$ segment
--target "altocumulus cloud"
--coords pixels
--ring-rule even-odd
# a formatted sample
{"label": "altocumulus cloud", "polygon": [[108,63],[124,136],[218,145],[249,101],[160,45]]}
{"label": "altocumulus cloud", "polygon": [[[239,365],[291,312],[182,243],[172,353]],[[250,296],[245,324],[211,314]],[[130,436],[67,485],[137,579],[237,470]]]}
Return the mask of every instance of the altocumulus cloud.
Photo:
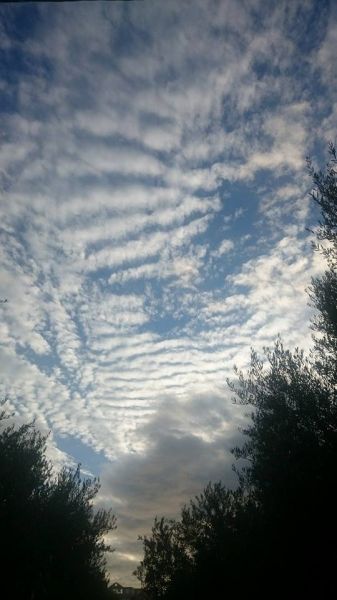
{"label": "altocumulus cloud", "polygon": [[312,153],[321,158],[326,141],[333,138],[337,120],[335,55],[337,16],[334,3],[319,1],[244,2],[207,0],[191,3],[62,3],[54,6],[27,4],[2,6],[0,29],[2,70],[1,89],[0,208],[1,254],[0,295],[9,301],[1,304],[1,387],[20,419],[36,417],[44,430],[52,430],[50,453],[59,461],[80,461],[103,480],[101,502],[112,502],[120,521],[110,571],[124,583],[130,582],[139,556],[138,534],[147,531],[155,514],[173,514],[212,478],[232,483],[230,447],[235,444],[243,415],[232,403],[224,383],[234,364],[246,366],[250,348],[271,344],[278,332],[291,344],[308,348],[310,311],[305,291],[312,275],[321,272],[319,257],[312,254],[307,227],[316,221],[308,200],[309,181],[305,173],[305,155]]}

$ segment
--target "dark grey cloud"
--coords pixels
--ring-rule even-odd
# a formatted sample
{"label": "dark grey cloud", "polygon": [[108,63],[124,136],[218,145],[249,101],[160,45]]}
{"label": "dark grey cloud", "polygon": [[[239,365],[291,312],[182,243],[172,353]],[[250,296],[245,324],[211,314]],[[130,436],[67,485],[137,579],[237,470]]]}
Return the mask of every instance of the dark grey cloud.
{"label": "dark grey cloud", "polygon": [[227,393],[222,396],[200,396],[182,403],[173,397],[164,400],[155,414],[138,433],[139,439],[143,438],[146,448],[140,453],[126,455],[113,464],[107,464],[103,470],[101,479],[102,485],[100,500],[104,505],[112,505],[118,520],[118,529],[111,541],[117,552],[108,558],[112,576],[122,581],[130,581],[130,573],[137,565],[141,556],[141,543],[137,541],[138,536],[149,533],[155,516],[179,517],[181,508],[195,495],[200,494],[209,481],[221,481],[231,488],[237,486],[237,480],[232,468],[234,460],[230,450],[243,440],[239,428],[246,421],[242,407],[231,404]]}

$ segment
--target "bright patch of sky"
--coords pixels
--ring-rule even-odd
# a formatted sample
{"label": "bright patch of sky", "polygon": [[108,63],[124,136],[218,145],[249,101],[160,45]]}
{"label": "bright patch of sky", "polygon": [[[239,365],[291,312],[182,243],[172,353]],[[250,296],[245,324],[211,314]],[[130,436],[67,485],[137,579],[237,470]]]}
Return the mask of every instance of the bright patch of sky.
{"label": "bright patch of sky", "polygon": [[58,462],[81,462],[85,470],[102,477],[101,502],[113,506],[119,519],[111,562],[112,578],[129,584],[141,550],[136,536],[147,532],[155,514],[173,514],[211,479],[232,483],[230,447],[235,444],[242,415],[233,404],[224,383],[235,365],[246,366],[252,344],[258,350],[281,334],[288,346],[310,346],[309,309],[305,290],[322,267],[319,257],[312,253],[307,227],[317,222],[308,195],[311,186],[304,160],[308,154],[322,162],[328,141],[335,138],[337,115],[337,72],[336,67],[337,15],[335,2],[317,1],[202,0],[191,2],[78,3],[1,5],[0,10],[1,93],[0,202],[1,267],[0,297],[0,353],[1,389],[20,418],[34,418],[50,435],[50,452]]}

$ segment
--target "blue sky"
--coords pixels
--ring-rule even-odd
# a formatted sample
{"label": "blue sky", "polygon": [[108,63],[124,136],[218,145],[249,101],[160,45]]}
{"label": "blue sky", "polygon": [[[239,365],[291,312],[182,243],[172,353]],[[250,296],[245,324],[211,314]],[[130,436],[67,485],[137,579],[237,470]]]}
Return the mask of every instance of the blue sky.
{"label": "blue sky", "polygon": [[246,367],[252,345],[259,350],[281,334],[288,346],[310,348],[309,311],[306,292],[311,277],[323,269],[319,257],[311,252],[309,228],[318,220],[308,197],[311,183],[304,164],[307,154],[324,163],[327,141],[335,140],[337,113],[337,73],[336,69],[337,13],[334,1],[196,1],[192,2],[114,2],[2,5],[0,9],[1,94],[0,201],[0,297],[9,301],[0,305],[0,388],[20,419],[35,418],[42,429],[50,431],[49,452],[56,465],[82,463],[84,471],[100,476],[102,483],[100,502],[115,509],[119,525],[112,542],[117,551],[108,559],[113,579],[129,584],[142,551],[136,536],[147,532],[156,514],[172,515],[210,480],[220,479],[233,485],[230,449],[237,442],[243,414],[233,403],[225,383],[235,364]]}

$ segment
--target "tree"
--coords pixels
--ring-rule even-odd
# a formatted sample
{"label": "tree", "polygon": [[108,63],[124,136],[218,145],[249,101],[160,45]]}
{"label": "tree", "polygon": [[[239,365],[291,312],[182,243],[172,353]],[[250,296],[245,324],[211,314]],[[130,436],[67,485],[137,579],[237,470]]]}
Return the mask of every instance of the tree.
{"label": "tree", "polygon": [[108,597],[104,555],[109,548],[101,537],[115,527],[115,519],[109,510],[94,511],[93,502],[99,488],[98,481],[88,479],[82,481],[79,468],[74,471],[63,469],[54,477],[50,463],[46,457],[46,437],[40,434],[33,423],[19,426],[6,425],[6,415],[4,411],[0,414],[0,525],[1,538],[0,562],[2,590],[5,596],[27,600],[50,600],[62,598],[88,600]]}
{"label": "tree", "polygon": [[191,567],[191,563],[187,545],[181,534],[179,523],[177,521],[164,518],[158,519],[156,516],[150,537],[145,536],[140,538],[143,542],[144,550],[144,556],[143,560],[135,572],[143,587],[149,597],[155,600],[159,600],[172,597],[174,592],[178,593],[178,588],[182,588],[182,578],[187,579]]}
{"label": "tree", "polygon": [[[202,493],[183,507],[180,520],[156,519],[150,536],[143,536],[144,558],[135,573],[148,597],[154,600],[195,600],[211,597],[225,587],[227,593],[236,592],[239,586],[242,593],[248,592],[252,582],[248,576],[246,581],[242,580],[242,564],[245,564],[246,576],[251,570],[250,562],[252,554],[251,541],[257,542],[252,529],[256,527],[254,506],[240,488],[235,491],[229,490],[219,482],[208,484]],[[257,569],[259,564],[254,563]]]}
{"label": "tree", "polygon": [[263,578],[260,584],[268,585],[272,582],[286,591],[289,586],[302,594],[306,587],[309,594],[315,589],[322,593],[324,586],[332,585],[335,578],[333,564],[336,558],[335,539],[337,532],[337,518],[335,508],[335,493],[337,481],[335,466],[337,455],[337,413],[333,391],[301,351],[289,352],[279,340],[273,350],[265,350],[268,363],[266,367],[253,351],[250,371],[245,375],[239,372],[237,382],[231,385],[241,403],[252,407],[251,423],[243,433],[247,439],[242,446],[234,449],[234,456],[246,460],[247,465],[241,473],[241,483],[254,502],[259,516],[259,531],[261,558],[269,578]]}
{"label": "tree", "polygon": [[330,158],[325,171],[315,171],[310,160],[308,160],[309,171],[313,180],[314,186],[311,196],[316,204],[321,208],[321,219],[316,231],[317,241],[313,245],[315,250],[322,253],[326,260],[328,268],[322,276],[313,279],[310,291],[310,298],[317,311],[313,324],[313,329],[319,334],[314,337],[316,365],[322,376],[326,377],[329,383],[337,384],[336,360],[337,354],[337,175],[336,168],[337,164],[336,151],[331,143],[329,147]]}
{"label": "tree", "polygon": [[[221,590],[225,594],[238,594],[239,589],[242,596],[251,591],[252,583],[250,577],[253,561],[256,569],[260,568],[253,560],[251,542],[257,543],[255,532],[257,533],[255,507],[248,496],[240,486],[235,490],[230,490],[220,482],[208,484],[202,493],[189,502],[182,510],[179,527],[193,564],[192,576],[189,580],[183,598],[198,599],[212,597],[221,597]],[[245,570],[245,579],[241,578],[243,565]]]}
{"label": "tree", "polygon": [[323,275],[312,280],[310,299],[317,311],[312,326],[316,333],[310,358],[305,358],[303,352],[286,350],[279,339],[273,350],[266,349],[267,368],[259,359],[256,353],[252,352],[251,367],[247,374],[237,373],[237,383],[230,385],[241,403],[252,407],[251,423],[244,432],[247,441],[239,448],[234,449],[235,456],[246,460],[248,464],[241,474],[241,482],[256,501],[262,521],[264,545],[266,552],[264,563],[273,581],[281,581],[284,587],[297,585],[302,594],[305,586],[309,595],[315,590],[320,596],[336,586],[335,565],[337,557],[335,542],[337,531],[337,518],[335,508],[335,497],[337,489],[336,461],[337,457],[337,273],[337,202],[336,151],[330,144],[330,159],[325,171],[316,172],[309,161],[309,167],[314,186],[311,196],[321,209],[322,218],[316,231],[317,241],[314,245],[315,251],[321,252],[327,262],[327,270]]}

